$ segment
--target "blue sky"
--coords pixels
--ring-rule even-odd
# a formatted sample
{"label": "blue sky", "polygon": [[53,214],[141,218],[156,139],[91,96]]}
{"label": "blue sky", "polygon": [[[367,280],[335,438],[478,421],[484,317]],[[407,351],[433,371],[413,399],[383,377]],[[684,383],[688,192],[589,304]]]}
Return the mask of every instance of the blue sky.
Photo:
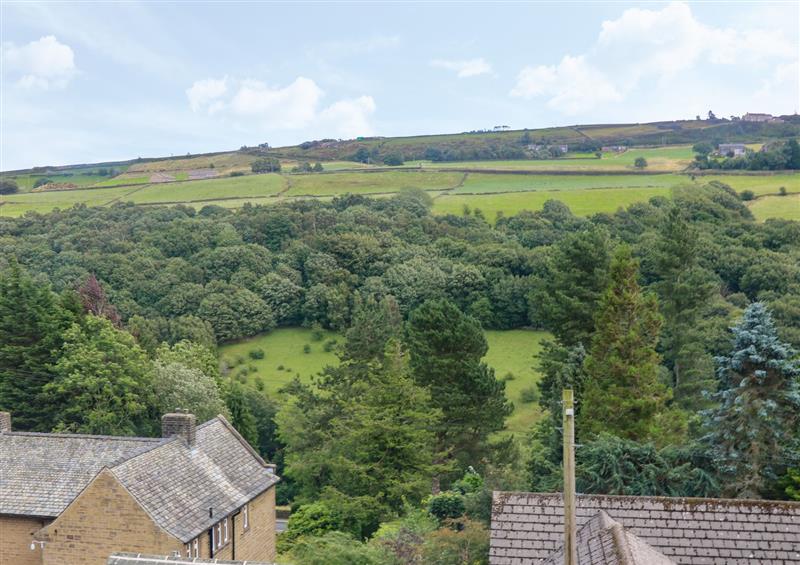
{"label": "blue sky", "polygon": [[519,128],[583,123],[628,122],[689,118],[712,109],[720,117],[747,112],[792,113],[800,109],[800,2],[768,3],[601,2],[587,3],[193,3],[189,2],[49,3],[3,1],[2,10],[2,170],[50,164],[62,164],[223,150],[267,141],[274,146],[327,137],[457,132],[503,125]]}

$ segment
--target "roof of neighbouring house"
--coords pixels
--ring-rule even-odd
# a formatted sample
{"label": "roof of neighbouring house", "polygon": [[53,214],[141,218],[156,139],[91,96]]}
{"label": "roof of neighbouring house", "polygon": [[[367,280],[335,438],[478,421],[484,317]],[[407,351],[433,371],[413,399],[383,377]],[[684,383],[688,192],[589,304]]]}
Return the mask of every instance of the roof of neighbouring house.
{"label": "roof of neighbouring house", "polygon": [[[675,562],[663,555],[645,542],[625,529],[623,525],[611,518],[606,512],[601,510],[577,531],[576,539],[577,561],[578,565],[674,565]],[[552,554],[541,565],[564,565],[564,554],[563,547]]]}
{"label": "roof of neighbouring house", "polygon": [[[800,564],[800,503],[756,500],[584,495],[578,495],[576,508],[578,527],[582,526],[603,511],[626,527],[626,531],[679,565],[720,565],[740,562],[755,565],[771,563]],[[563,500],[561,494],[494,492],[489,563],[493,565],[544,563],[563,545]]]}
{"label": "roof of neighbouring house", "polygon": [[185,543],[280,480],[271,469],[253,450],[224,417],[219,416],[197,427],[195,444],[190,447],[183,438],[141,438],[12,432],[0,432],[0,514],[56,518],[105,467],[115,476],[159,526]]}
{"label": "roof of neighbouring house", "polygon": [[186,558],[170,556],[157,556],[132,553],[115,553],[110,556],[107,561],[107,565],[180,565],[203,564],[232,565],[275,565],[271,563],[249,561],[233,561],[210,559],[190,558]]}

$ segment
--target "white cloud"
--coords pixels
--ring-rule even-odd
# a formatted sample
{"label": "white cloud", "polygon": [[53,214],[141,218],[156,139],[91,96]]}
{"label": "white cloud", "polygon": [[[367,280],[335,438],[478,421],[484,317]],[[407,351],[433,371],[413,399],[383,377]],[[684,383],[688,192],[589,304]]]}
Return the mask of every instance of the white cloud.
{"label": "white cloud", "polygon": [[214,113],[222,108],[222,103],[218,100],[227,93],[227,77],[221,79],[208,79],[196,81],[186,92],[192,111],[196,112],[205,109],[210,113]]}
{"label": "white cloud", "polygon": [[321,112],[319,117],[323,125],[331,125],[331,131],[335,133],[336,137],[345,138],[354,138],[358,136],[372,136],[374,132],[370,122],[370,117],[376,110],[375,100],[370,96],[362,96],[355,99],[347,99],[336,102]]}
{"label": "white cloud", "polygon": [[557,66],[548,66],[526,67],[519,73],[516,84],[510,95],[527,99],[543,95],[549,97],[548,106],[562,111],[567,114],[576,114],[590,109],[601,103],[621,100],[622,97],[610,80],[601,72],[588,64],[583,56],[573,57],[566,55]]}
{"label": "white cloud", "polygon": [[186,91],[190,108],[197,113],[217,114],[247,129],[254,129],[263,132],[282,130],[313,130],[327,136],[335,135],[345,138],[373,134],[370,118],[377,108],[374,99],[370,96],[339,100],[326,107],[321,106],[325,93],[311,78],[299,77],[286,86],[271,86],[255,79],[233,80],[226,78],[220,79],[210,78],[196,81]]}
{"label": "white cloud", "polygon": [[490,73],[492,69],[490,64],[483,58],[476,58],[468,60],[446,60],[436,59],[429,62],[431,66],[457,72],[458,78],[466,78],[480,75]]}
{"label": "white cloud", "polygon": [[[648,91],[643,97],[653,99],[662,89],[674,92],[690,89],[706,93],[715,67],[735,68],[741,77],[751,74],[774,77],[762,85],[762,90],[773,86],[782,67],[796,64],[800,50],[796,42],[788,38],[782,29],[758,27],[761,20],[739,26],[735,29],[707,25],[696,19],[689,5],[683,2],[673,2],[659,9],[629,8],[619,18],[603,22],[595,45],[582,55],[566,55],[558,65],[541,65],[524,67],[509,95],[529,98],[546,96],[548,106],[567,114],[581,113],[606,103],[626,101],[633,92]],[[755,96],[759,83],[740,78],[736,90],[751,88],[749,95]],[[794,96],[799,96],[795,83]]]}
{"label": "white cloud", "polygon": [[69,46],[59,42],[55,36],[49,35],[22,46],[17,46],[12,43],[5,43],[2,48],[2,58],[4,66],[8,71],[22,75],[17,82],[20,87],[45,89],[52,88],[64,88],[75,72],[74,53]]}

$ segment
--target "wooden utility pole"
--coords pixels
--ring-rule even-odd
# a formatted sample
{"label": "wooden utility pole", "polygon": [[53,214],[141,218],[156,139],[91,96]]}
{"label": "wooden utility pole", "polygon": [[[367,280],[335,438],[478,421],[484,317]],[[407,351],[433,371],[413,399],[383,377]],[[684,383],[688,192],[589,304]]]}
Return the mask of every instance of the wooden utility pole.
{"label": "wooden utility pole", "polygon": [[564,502],[564,565],[577,565],[576,530],[576,501],[574,443],[574,406],[573,391],[565,388],[562,392],[563,416],[563,440]]}

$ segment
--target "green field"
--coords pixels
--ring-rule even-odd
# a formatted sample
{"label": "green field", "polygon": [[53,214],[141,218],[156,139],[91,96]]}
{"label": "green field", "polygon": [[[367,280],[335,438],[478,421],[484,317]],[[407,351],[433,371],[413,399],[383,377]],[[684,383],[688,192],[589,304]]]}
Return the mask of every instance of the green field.
{"label": "green field", "polygon": [[328,195],[386,193],[398,192],[406,188],[417,188],[425,190],[439,190],[453,188],[459,185],[464,176],[463,173],[452,172],[412,171],[349,172],[330,174],[314,174],[298,175],[289,177],[290,187],[287,193],[288,196]]}
{"label": "green field", "polygon": [[[324,351],[324,344],[331,340],[343,341],[341,336],[333,332],[324,331],[322,340],[313,341],[312,330],[303,328],[281,328],[266,334],[239,342],[221,346],[220,353],[222,361],[232,368],[233,375],[251,365],[256,370],[248,373],[248,379],[254,383],[260,376],[266,393],[273,396],[297,375],[303,382],[307,382],[325,366],[338,363],[336,353]],[[535,353],[539,352],[541,340],[548,337],[548,333],[524,330],[486,331],[489,350],[485,360],[495,371],[497,378],[502,378],[510,372],[515,377],[506,383],[507,397],[515,404],[515,411],[508,420],[508,432],[526,433],[539,416],[538,404],[521,402],[520,397],[522,391],[535,385],[538,381],[538,373],[533,369]],[[264,359],[256,360],[249,357],[248,352],[259,348],[265,352]],[[304,353],[303,348],[307,343],[311,349],[310,353]]]}
{"label": "green field", "polygon": [[480,209],[488,220],[493,221],[499,212],[508,217],[524,210],[536,211],[541,209],[547,200],[559,200],[568,206],[575,215],[585,216],[597,213],[613,213],[618,209],[637,202],[646,201],[655,196],[670,197],[672,188],[667,187],[655,187],[651,188],[626,188],[579,190],[560,192],[513,192],[501,194],[454,195],[446,194],[434,199],[433,212],[437,214],[462,214],[466,206],[472,209]]}
{"label": "green field", "polygon": [[687,177],[672,174],[656,175],[532,175],[510,174],[469,173],[462,186],[454,190],[452,194],[496,193],[500,192],[537,191],[558,191],[609,188],[640,188],[669,187],[690,181]]}
{"label": "green field", "polygon": [[777,218],[800,221],[800,194],[793,194],[785,196],[767,196],[761,197],[751,202],[750,209],[754,215],[760,222],[770,218]]}
{"label": "green field", "polygon": [[187,202],[207,200],[272,196],[284,189],[286,185],[284,178],[277,174],[265,174],[171,183],[153,184],[135,192],[131,196],[130,201],[140,204]]}
{"label": "green field", "polygon": [[696,177],[696,182],[700,183],[709,182],[714,180],[722,182],[729,185],[738,192],[745,190],[751,190],[757,195],[774,194],[778,194],[781,187],[785,187],[788,193],[796,193],[800,192],[800,173],[792,174],[743,175],[739,174],[717,175],[704,175]]}

